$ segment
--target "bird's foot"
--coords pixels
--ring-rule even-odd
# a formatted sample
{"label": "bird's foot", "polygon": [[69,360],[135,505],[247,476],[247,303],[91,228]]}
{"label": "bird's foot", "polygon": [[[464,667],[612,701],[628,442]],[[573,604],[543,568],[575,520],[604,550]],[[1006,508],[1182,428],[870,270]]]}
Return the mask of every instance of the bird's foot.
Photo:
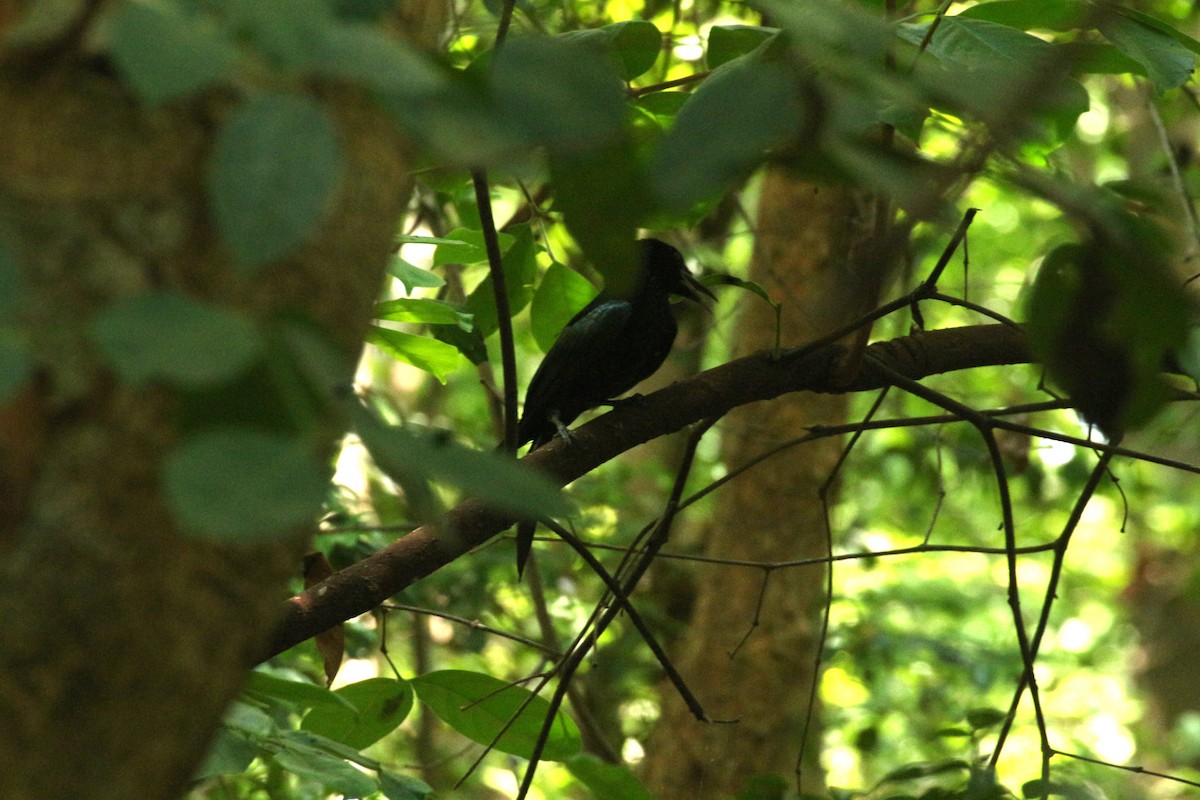
{"label": "bird's foot", "polygon": [[559,435],[566,444],[570,444],[574,442],[574,437],[570,430],[563,424],[557,414],[550,415],[550,420],[555,426]]}

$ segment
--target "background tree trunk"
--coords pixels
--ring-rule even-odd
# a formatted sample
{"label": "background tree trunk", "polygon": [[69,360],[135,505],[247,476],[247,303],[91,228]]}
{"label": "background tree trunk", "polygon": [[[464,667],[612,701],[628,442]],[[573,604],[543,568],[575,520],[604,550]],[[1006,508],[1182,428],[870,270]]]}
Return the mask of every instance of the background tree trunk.
{"label": "background tree trunk", "polygon": [[[88,328],[102,308],[151,288],[174,288],[219,305],[238,308],[265,322],[278,313],[303,316],[343,352],[346,381],[350,377],[408,191],[405,158],[394,126],[352,95],[323,98],[338,121],[346,168],[335,205],[312,241],[291,259],[247,280],[235,279],[208,220],[202,171],[220,110],[215,105],[141,111],[113,79],[78,65],[41,76],[6,70],[0,90],[0,238],[19,265],[26,286],[20,327],[38,362],[37,376],[8,398],[0,417],[0,475],[4,476],[4,509],[21,511],[0,525],[0,798],[170,798],[183,791],[228,702],[235,695],[279,613],[288,577],[296,574],[311,531],[301,531],[268,545],[206,543],[182,534],[163,497],[159,476],[164,457],[179,439],[173,389],[123,386],[98,357]],[[341,431],[329,424],[318,444],[330,451]]]}
{"label": "background tree trunk", "polygon": [[[711,718],[742,720],[733,724],[697,723],[669,685],[662,687],[662,714],[651,738],[643,770],[649,789],[662,799],[733,796],[757,776],[774,775],[792,783],[814,679],[815,650],[825,593],[822,567],[779,570],[769,574],[747,567],[698,567],[694,612],[678,648],[677,664]],[[809,340],[856,316],[860,302],[849,302],[847,266],[870,230],[871,219],[861,195],[797,182],[776,170],[767,174],[760,199],[756,245],[750,276],[784,305],[781,341],[790,346]],[[702,555],[711,558],[770,562],[823,556],[826,551],[824,512],[818,495],[843,445],[836,439],[788,450],[723,488]],[[844,422],[846,398],[803,394],[773,400],[768,416],[760,405],[730,413],[723,425],[723,460],[734,467],[815,424]],[[775,346],[775,317],[768,305],[747,294],[735,333],[737,356]],[[820,726],[811,727],[801,790],[818,792],[824,785],[818,761]]]}

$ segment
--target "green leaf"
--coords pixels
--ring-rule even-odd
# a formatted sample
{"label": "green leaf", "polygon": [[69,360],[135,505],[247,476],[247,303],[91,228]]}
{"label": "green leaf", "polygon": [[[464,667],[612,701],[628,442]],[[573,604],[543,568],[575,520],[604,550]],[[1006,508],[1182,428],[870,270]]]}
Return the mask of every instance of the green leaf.
{"label": "green leaf", "polygon": [[691,97],[691,93],[678,91],[663,91],[650,93],[637,97],[636,106],[644,110],[662,122],[672,121]]}
{"label": "green leaf", "polygon": [[597,295],[597,290],[588,280],[575,271],[559,263],[553,263],[545,273],[534,295],[531,306],[531,329],[539,348],[544,352],[548,351],[568,322]]}
{"label": "green leaf", "polygon": [[1195,66],[1196,55],[1176,39],[1158,29],[1126,15],[1116,13],[1102,15],[1098,29],[1125,54],[1144,67],[1148,76],[1160,93],[1176,88],[1188,81]]}
{"label": "green leaf", "polygon": [[328,704],[315,707],[306,714],[301,725],[302,730],[316,733],[359,750],[364,749],[396,729],[408,715],[414,703],[412,688],[405,682],[382,677],[369,679],[342,687],[334,693],[348,702],[349,706]]}
{"label": "green leaf", "polygon": [[1069,31],[1080,27],[1092,16],[1092,8],[1081,0],[998,0],[994,2],[979,3],[959,13],[957,17],[981,20],[1013,27],[1021,30],[1044,29],[1059,31]]}
{"label": "green leaf", "polygon": [[861,182],[893,197],[902,206],[907,207],[923,203],[936,196],[939,173],[936,166],[924,160],[917,155],[879,146],[877,142],[866,140],[843,140],[830,143],[827,149],[827,157]]}
{"label": "green leaf", "polygon": [[1155,17],[1132,8],[1119,6],[1114,9],[1117,13],[1151,28],[1155,29],[1171,37],[1193,53],[1200,55],[1200,41],[1188,35],[1174,26]]}
{"label": "green leaf", "polygon": [[330,209],[342,173],[342,152],[333,123],[321,105],[299,94],[265,93],[251,97],[224,120],[218,131],[206,174],[209,205],[218,230],[234,257],[235,268],[248,275],[264,264],[289,256],[314,237]]}
{"label": "green leaf", "polygon": [[551,172],[556,191],[555,207],[562,212],[566,226],[589,260],[603,275],[606,288],[615,295],[624,295],[631,291],[639,274],[635,238],[638,225],[651,205],[648,188],[631,140],[623,137],[585,156],[551,159]]}
{"label": "green leaf", "polygon": [[0,406],[6,402],[10,394],[17,390],[33,372],[35,362],[28,349],[28,345],[14,334],[0,327]]}
{"label": "green leaf", "polygon": [[418,288],[428,288],[439,287],[445,284],[444,278],[431,271],[416,266],[398,256],[394,256],[389,263],[389,273],[404,285],[406,292],[411,293]]}
{"label": "green leaf", "polygon": [[192,777],[193,782],[219,775],[242,773],[258,754],[258,749],[242,735],[224,727],[219,728],[202,763]]}
{"label": "green leaf", "polygon": [[629,768],[622,764],[610,764],[584,752],[566,759],[565,765],[573,776],[591,791],[595,797],[603,799],[616,798],[623,800],[654,800],[654,798]]}
{"label": "green leaf", "polygon": [[983,707],[968,710],[965,715],[967,723],[976,731],[994,726],[1006,719],[1007,715],[1005,712],[992,708]]}
{"label": "green leaf", "polygon": [[1021,797],[1026,798],[1040,798],[1048,795],[1062,797],[1068,800],[1109,800],[1104,792],[1095,786],[1079,782],[1057,781],[1045,781],[1041,779],[1034,779],[1023,784],[1021,788]]}
{"label": "green leaf", "polygon": [[714,69],[736,58],[750,53],[779,32],[779,28],[747,25],[722,25],[712,27],[709,32],[706,54],[706,63],[709,69]]}
{"label": "green leaf", "polygon": [[[996,108],[1021,108],[1026,117],[1018,131],[1033,142],[1056,146],[1072,133],[1078,116],[1089,109],[1089,98],[1086,90],[1074,80],[1059,81],[1036,95],[1036,104],[1031,107],[1023,94],[1013,96],[1014,91],[1024,93],[1031,82],[1041,80],[1040,70],[1059,59],[1057,46],[1037,37],[1004,25],[960,16],[944,18],[928,47],[928,52],[937,58],[953,81],[932,88],[944,98],[949,98],[986,120],[994,116]],[[898,25],[897,35],[910,43],[919,44],[928,29],[928,24],[912,25]],[[1012,119],[1000,121],[1002,126],[1012,127]]]}
{"label": "green leaf", "polygon": [[312,748],[328,754],[376,771],[382,769],[382,764],[377,760],[367,756],[358,750],[318,734],[301,730],[284,731],[281,737],[298,746]]}
{"label": "green leaf", "polygon": [[225,81],[230,77],[239,50],[225,29],[198,15],[189,14],[180,3],[148,3],[143,0],[132,0],[118,6],[109,24],[110,50],[113,61],[123,78],[141,99],[152,104],[170,102]]}
{"label": "green leaf", "polygon": [[361,798],[378,790],[378,782],[349,763],[344,758],[331,754],[324,749],[311,745],[311,740],[286,733],[275,741],[279,749],[272,756],[272,760],[281,767],[303,778],[315,781],[350,798]]}
{"label": "green leaf", "polygon": [[350,710],[355,708],[348,700],[327,688],[305,681],[290,680],[253,669],[243,690],[251,696],[267,697],[300,706],[309,707],[330,704],[340,705]]}
{"label": "green leaf", "polygon": [[[477,743],[488,745],[495,741],[495,747],[502,752],[527,758],[531,755],[545,719],[550,712],[550,703],[525,689],[484,674],[459,670],[444,670],[415,677],[411,682],[420,700],[452,728]],[[581,747],[579,732],[571,718],[559,712],[552,726],[541,757],[547,761],[562,761],[578,753]]]}
{"label": "green leaf", "polygon": [[623,85],[610,59],[587,46],[557,38],[535,37],[515,37],[509,39],[502,50],[491,60],[491,78],[495,124],[521,131],[530,143],[546,147],[554,154],[587,153],[613,140],[623,128],[626,117]]}
{"label": "green leaf", "polygon": [[[501,256],[510,315],[516,315],[528,304],[533,294],[532,287],[537,268],[536,251],[531,225],[514,226],[512,243]],[[494,283],[490,271],[488,275],[468,296],[465,306],[473,319],[475,328],[485,338],[498,330],[498,313],[496,304]]]}
{"label": "green leaf", "polygon": [[455,325],[466,331],[472,330],[472,315],[461,310],[453,304],[443,301],[431,299],[396,299],[377,303],[373,318],[397,322],[423,324]]}
{"label": "green leaf", "polygon": [[[1185,343],[1178,352],[1177,356],[1184,373],[1200,386],[1200,327],[1191,327]],[[3,395],[2,388],[0,390],[0,399]]]}
{"label": "green leaf", "polygon": [[454,237],[440,237],[417,235],[402,234],[395,237],[396,244],[416,244],[439,245],[461,245],[470,244],[465,240]]}
{"label": "green leaf", "polygon": [[418,778],[401,774],[397,774],[382,770],[378,774],[381,791],[388,800],[424,800],[432,794],[433,789]]}
{"label": "green leaf", "polygon": [[[280,380],[286,373],[297,374],[303,381],[304,388],[313,392],[321,402],[316,409],[318,416],[328,403],[334,402],[343,397],[352,378],[358,353],[348,353],[334,344],[325,334],[314,326],[295,320],[274,324],[275,345],[272,355],[282,353],[280,358],[269,358],[268,369],[276,379],[277,392],[286,394],[296,384],[289,378]],[[293,415],[299,421],[303,416]],[[314,424],[322,424],[314,419]]]}
{"label": "green leaf", "polygon": [[329,474],[306,442],[287,436],[244,428],[205,432],[184,441],[166,460],[162,471],[167,498],[182,528],[199,536],[225,541],[250,543],[273,540],[315,520],[328,487]]}
{"label": "green leaf", "polygon": [[324,27],[309,58],[312,68],[318,75],[345,80],[361,87],[383,91],[406,97],[419,97],[431,95],[444,89],[448,79],[428,59],[410,45],[388,34],[375,24],[343,23]]}
{"label": "green leaf", "polygon": [[459,487],[462,491],[504,511],[523,516],[567,516],[573,508],[560,490],[546,475],[526,467],[509,457],[496,452],[470,449],[459,445],[442,433],[424,431],[416,426],[387,426],[373,414],[360,406],[355,416],[357,432],[379,468],[390,477],[402,483],[418,476],[434,479]]}
{"label": "green leaf", "polygon": [[[1054,57],[1055,47],[1049,42],[1005,25],[959,15],[944,18],[926,49],[944,63],[964,69],[982,71],[992,74],[1014,76],[1032,74]],[[898,36],[914,44],[919,44],[928,30],[929,23],[900,25],[897,30]]]}
{"label": "green leaf", "polygon": [[1149,238],[1135,237],[1128,241],[1110,240],[1059,246],[1044,259],[1029,295],[1026,311],[1031,344],[1053,381],[1067,392],[1082,415],[1110,436],[1138,427],[1152,418],[1171,397],[1159,373],[1170,356],[1185,341],[1191,308],[1186,296],[1157,256],[1162,246]]}
{"label": "green leaf", "polygon": [[482,364],[488,361],[489,356],[486,343],[482,334],[476,327],[472,326],[471,330],[467,331],[456,325],[434,325],[429,327],[429,333],[435,338],[453,347],[463,356],[474,365]]}
{"label": "green leaf", "polygon": [[[456,264],[469,265],[488,262],[488,256],[482,231],[468,228],[457,228],[450,232],[445,239],[439,242],[434,254],[433,265]],[[501,253],[515,241],[511,234],[500,231],[497,235]]]}
{"label": "green leaf", "polygon": [[801,133],[807,111],[801,106],[799,85],[788,64],[769,55],[769,49],[775,40],[770,40],[753,53],[732,60],[714,70],[679,113],[674,125],[660,143],[650,167],[650,184],[666,210],[683,211],[693,204],[719,192],[762,160],[768,150]]}
{"label": "green leaf", "polygon": [[912,763],[904,765],[887,773],[881,781],[903,781],[960,771],[966,773],[970,771],[970,763],[960,759],[943,759],[945,760]]}
{"label": "green leaf", "polygon": [[1075,43],[1072,70],[1074,74],[1102,74],[1117,75],[1128,74],[1146,76],[1145,68],[1113,45],[1097,41]]}
{"label": "green leaf", "polygon": [[770,296],[766,289],[759,283],[726,274],[706,276],[702,281],[705,285],[724,285],[733,286],[756,295],[773,307],[778,305]]}
{"label": "green leaf", "polygon": [[278,732],[278,727],[272,717],[263,709],[239,700],[235,700],[226,711],[223,720],[223,725],[228,728],[241,734],[251,741],[260,741],[275,736]]}
{"label": "green leaf", "polygon": [[631,20],[615,23],[598,28],[570,31],[559,35],[560,39],[595,47],[612,56],[616,61],[621,78],[629,82],[652,68],[662,48],[662,34],[653,23],[643,20]]}
{"label": "green leaf", "polygon": [[197,388],[229,380],[247,369],[262,352],[263,341],[253,322],[240,312],[197,300],[175,291],[158,291],[137,295],[107,308],[96,317],[91,326],[92,337],[105,357],[124,381],[135,385],[157,380],[182,388]]}
{"label": "green leaf", "polygon": [[365,338],[367,342],[376,346],[395,359],[431,373],[441,382],[445,383],[447,377],[461,366],[461,357],[459,351],[453,346],[426,335],[415,335],[377,326],[371,326]]}
{"label": "green leaf", "polygon": [[527,158],[527,151],[539,144],[524,120],[500,106],[484,75],[450,71],[445,89],[430,97],[412,97],[409,93],[376,91],[374,100],[424,148],[447,166],[470,167],[510,165],[514,157]]}
{"label": "green leaf", "polygon": [[250,2],[243,0],[205,0],[204,7],[209,8],[221,18],[225,27],[234,32],[239,39],[244,40],[257,51],[256,55],[264,56],[276,65],[296,74],[308,70],[315,42],[319,41],[324,31],[338,22],[329,0],[257,0]]}

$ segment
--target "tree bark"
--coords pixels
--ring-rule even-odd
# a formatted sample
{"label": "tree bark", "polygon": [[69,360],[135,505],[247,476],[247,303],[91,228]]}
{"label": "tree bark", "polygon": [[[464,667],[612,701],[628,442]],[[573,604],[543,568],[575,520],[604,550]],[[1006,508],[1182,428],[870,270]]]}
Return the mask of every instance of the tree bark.
{"label": "tree bark", "polygon": [[[662,686],[662,712],[648,746],[644,774],[649,789],[663,799],[734,796],[758,779],[799,783],[801,791],[821,792],[819,713],[806,725],[813,694],[820,609],[825,597],[823,570],[819,567],[768,572],[736,566],[699,566],[695,607],[679,650],[677,665],[712,718],[739,721],[730,725],[697,722],[670,686]],[[847,301],[847,270],[869,233],[870,216],[857,193],[799,183],[774,170],[766,176],[759,204],[756,244],[750,277],[784,305],[779,339],[787,345],[810,341],[852,320],[861,304]],[[765,561],[818,558],[826,553],[825,521],[819,493],[829,478],[842,444],[839,436],[787,450],[729,484],[721,493],[702,554],[705,558]],[[722,428],[723,461],[732,469],[816,424],[830,425],[845,421],[846,396],[799,393],[773,400],[768,414],[759,403],[740,408],[725,418]],[[742,354],[775,347],[775,311],[757,298],[747,298],[735,332],[737,352]],[[805,731],[809,739],[803,766],[798,760]]]}
{"label": "tree bark", "polygon": [[[336,203],[310,243],[294,256],[248,280],[235,277],[211,225],[204,201],[203,169],[215,126],[228,104],[211,99],[150,111],[140,109],[113,78],[80,65],[4,70],[0,86],[0,240],[19,265],[25,287],[16,327],[35,352],[36,375],[0,403],[0,474],[5,515],[0,530],[0,798],[171,798],[183,791],[221,716],[278,617],[287,579],[296,572],[311,531],[305,529],[266,545],[203,542],[182,533],[163,497],[160,473],[164,458],[179,439],[176,392],[163,386],[124,386],[99,357],[88,327],[103,308],[151,288],[170,288],[249,313],[265,324],[279,314],[303,316],[341,350],[348,382],[408,191],[405,158],[396,128],[352,92],[322,93],[339,127],[346,166]],[[330,423],[319,444],[331,452],[340,431]]]}

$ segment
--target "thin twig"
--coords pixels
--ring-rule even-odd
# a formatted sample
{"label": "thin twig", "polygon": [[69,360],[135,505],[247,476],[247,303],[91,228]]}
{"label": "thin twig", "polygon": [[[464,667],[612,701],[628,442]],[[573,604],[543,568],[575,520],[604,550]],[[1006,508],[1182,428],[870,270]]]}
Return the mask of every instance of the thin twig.
{"label": "thin twig", "polygon": [[[679,507],[679,502],[687,476],[690,472],[700,438],[716,421],[706,420],[696,425],[688,439],[673,489],[648,545],[646,555],[627,578],[622,588],[624,594],[627,598],[648,567],[656,552],[666,540]],[[559,685],[549,701],[550,706],[526,768],[518,793],[517,800],[526,798],[556,715],[561,705],[564,694],[563,685],[570,681],[586,655],[585,648],[574,647],[558,668]],[[592,636],[598,638],[615,619],[624,607],[617,602],[606,608],[592,629]]]}

